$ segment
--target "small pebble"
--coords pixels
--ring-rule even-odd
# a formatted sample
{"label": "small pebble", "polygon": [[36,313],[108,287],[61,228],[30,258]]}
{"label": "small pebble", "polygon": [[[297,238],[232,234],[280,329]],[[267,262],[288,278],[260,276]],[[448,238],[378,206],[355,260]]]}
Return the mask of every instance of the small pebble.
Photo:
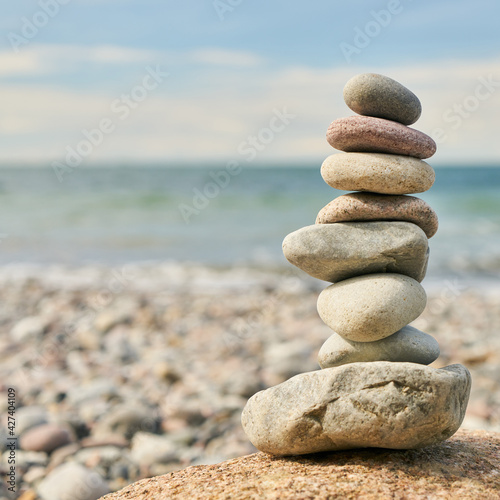
{"label": "small pebble", "polygon": [[32,428],[23,434],[20,439],[20,446],[22,450],[37,451],[41,451],[49,453],[56,449],[69,443],[72,441],[72,436],[68,429],[55,424],[44,424],[33,428]]}

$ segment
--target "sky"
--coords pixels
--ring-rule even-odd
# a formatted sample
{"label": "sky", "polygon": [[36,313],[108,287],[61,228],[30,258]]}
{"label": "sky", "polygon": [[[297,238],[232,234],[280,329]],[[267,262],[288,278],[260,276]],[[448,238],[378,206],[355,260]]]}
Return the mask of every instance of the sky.
{"label": "sky", "polygon": [[344,85],[355,74],[369,72],[385,74],[405,85],[422,100],[422,118],[412,126],[434,137],[439,150],[429,162],[434,165],[500,164],[499,116],[500,102],[500,2],[489,0],[379,0],[370,1],[298,0],[18,0],[2,5],[0,48],[0,165],[65,166],[115,164],[201,165],[240,159],[249,163],[314,164],[335,152],[325,141],[326,128],[332,120],[353,114],[341,99]]}

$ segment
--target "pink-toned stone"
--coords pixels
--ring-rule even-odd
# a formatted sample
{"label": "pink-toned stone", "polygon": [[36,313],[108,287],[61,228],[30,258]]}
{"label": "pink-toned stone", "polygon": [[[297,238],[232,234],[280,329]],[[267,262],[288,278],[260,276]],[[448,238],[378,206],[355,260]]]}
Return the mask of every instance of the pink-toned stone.
{"label": "pink-toned stone", "polygon": [[20,448],[24,450],[33,451],[40,451],[49,453],[56,449],[69,443],[72,441],[72,436],[68,429],[56,424],[43,424],[26,431],[20,438]]}
{"label": "pink-toned stone", "polygon": [[425,232],[427,237],[431,238],[438,230],[438,218],[433,209],[423,200],[412,196],[398,195],[389,195],[370,193],[350,193],[337,198],[324,207],[318,214],[315,224],[324,224],[342,222],[358,222],[387,220],[412,222],[417,225]]}
{"label": "pink-toned stone", "polygon": [[432,138],[421,132],[396,122],[380,118],[361,116],[351,116],[334,120],[330,125],[327,132],[327,141],[335,148],[347,152],[370,152],[387,153],[399,155],[405,155],[423,159],[431,157],[436,152],[436,145]]}

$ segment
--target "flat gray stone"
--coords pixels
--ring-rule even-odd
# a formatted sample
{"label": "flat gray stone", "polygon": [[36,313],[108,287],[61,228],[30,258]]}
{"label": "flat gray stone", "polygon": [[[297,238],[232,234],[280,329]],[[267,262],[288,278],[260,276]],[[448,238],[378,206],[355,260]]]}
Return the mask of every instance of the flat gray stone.
{"label": "flat gray stone", "polygon": [[427,300],[425,292],[421,285],[413,279],[405,275],[385,273],[360,276],[339,282],[329,286],[319,294],[317,305],[318,312],[323,322],[338,334],[347,339],[359,342],[370,342],[379,340],[392,335],[415,319],[423,312]]}
{"label": "flat gray stone", "polygon": [[386,272],[403,274],[411,277],[420,282],[425,276],[428,259],[428,240],[422,229],[413,223],[396,221],[347,222],[306,226],[290,234],[283,240],[283,252],[288,261],[313,277],[333,283],[360,275]]}
{"label": "flat gray stone", "polygon": [[353,191],[364,191],[385,194],[401,195],[425,192],[433,185],[435,178],[435,173],[432,167],[424,161],[408,156],[391,154],[350,152],[352,153],[339,153],[331,155],[322,163],[321,174],[325,182],[332,187],[340,190]]}
{"label": "flat gray stone", "polygon": [[357,362],[389,361],[394,362],[409,362],[427,365],[439,358],[440,351],[438,342],[431,336],[411,326],[407,325],[397,332],[381,340],[373,342],[357,342],[348,340],[335,333],[323,344],[318,355],[318,362],[321,368],[329,368]]}
{"label": "flat gray stone", "polygon": [[398,82],[388,77],[379,74],[367,73],[357,75],[350,79],[345,86],[343,91],[344,101],[351,110],[361,115],[383,118],[399,122],[405,125],[410,125],[414,123],[419,119],[422,110],[420,101],[414,93]]}
{"label": "flat gray stone", "polygon": [[467,369],[460,364],[438,369],[412,363],[381,362],[355,363],[297,375],[283,383],[256,394],[249,400],[243,411],[242,424],[246,434],[255,447],[262,451],[275,455],[292,455],[367,447],[376,447],[398,449],[411,449],[432,445],[447,439],[458,430],[464,417],[471,386],[471,378]]}

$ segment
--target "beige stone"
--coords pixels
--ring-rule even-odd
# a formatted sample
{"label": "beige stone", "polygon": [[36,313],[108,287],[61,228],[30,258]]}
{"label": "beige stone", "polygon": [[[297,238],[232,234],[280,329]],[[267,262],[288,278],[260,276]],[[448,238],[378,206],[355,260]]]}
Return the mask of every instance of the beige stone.
{"label": "beige stone", "polygon": [[328,224],[341,222],[393,220],[406,221],[418,225],[426,234],[427,238],[431,238],[438,230],[438,217],[434,210],[423,200],[412,196],[402,195],[389,195],[361,192],[357,192],[340,196],[333,200],[320,211],[316,220],[316,224]]}
{"label": "beige stone", "polygon": [[262,452],[236,458],[215,465],[194,466],[159,477],[144,479],[126,487],[120,491],[107,496],[102,500],[228,500],[297,500],[312,499],[316,500],[353,499],[371,500],[488,499],[497,498],[500,487],[500,433],[460,430],[445,443],[422,449],[406,450],[364,449],[333,452],[299,457],[294,459],[274,457]]}
{"label": "beige stone", "polygon": [[318,362],[321,368],[328,368],[356,362],[384,361],[399,362],[410,362],[427,365],[436,360],[440,353],[438,342],[431,336],[411,326],[407,325],[397,332],[381,340],[373,342],[356,342],[348,340],[335,333],[327,339],[321,348],[318,355]]}
{"label": "beige stone", "polygon": [[421,282],[425,276],[428,258],[428,241],[424,232],[416,224],[405,222],[386,222],[350,222],[330,224],[313,225],[302,228],[288,235],[283,242],[283,253],[289,262],[316,278],[333,283],[360,275],[385,272],[405,274]]}
{"label": "beige stone", "polygon": [[465,415],[471,384],[470,373],[461,365],[453,365],[440,369],[412,363],[380,362],[354,363],[298,375],[281,384],[255,394],[248,402],[242,414],[242,422],[244,430],[253,445],[261,451],[276,455],[291,455],[367,447],[402,449],[418,448],[435,444],[448,438],[457,431]]}
{"label": "beige stone", "polygon": [[360,276],[336,283],[323,290],[319,296],[317,304],[318,312],[324,323],[337,333],[346,339],[361,342],[369,342],[379,340],[393,334],[418,317],[424,310],[427,298],[424,290],[418,282],[408,276],[387,273]]}
{"label": "beige stone", "polygon": [[365,191],[377,193],[399,195],[425,192],[433,185],[435,178],[435,173],[431,166],[421,160],[406,156],[375,153],[354,153],[339,153],[331,155],[323,162],[321,169],[321,174],[325,182],[333,188],[349,191]]}

